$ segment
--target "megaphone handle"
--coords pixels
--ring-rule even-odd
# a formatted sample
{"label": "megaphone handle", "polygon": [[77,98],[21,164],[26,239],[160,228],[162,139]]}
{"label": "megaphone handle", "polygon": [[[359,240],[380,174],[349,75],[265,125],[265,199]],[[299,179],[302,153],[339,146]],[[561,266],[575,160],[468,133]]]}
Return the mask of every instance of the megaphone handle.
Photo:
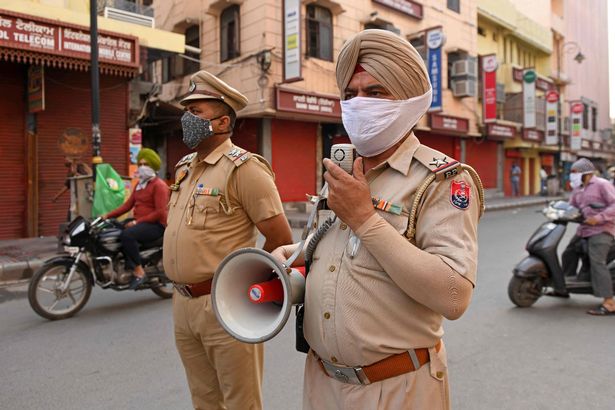
{"label": "megaphone handle", "polygon": [[311,229],[317,214],[318,210],[318,206],[324,198],[324,194],[328,188],[328,185],[325,183],[319,195],[318,200],[314,204],[313,209],[309,217],[303,232],[301,241],[293,253],[283,264],[285,268],[291,267],[293,262],[295,261],[303,249],[306,240]]}

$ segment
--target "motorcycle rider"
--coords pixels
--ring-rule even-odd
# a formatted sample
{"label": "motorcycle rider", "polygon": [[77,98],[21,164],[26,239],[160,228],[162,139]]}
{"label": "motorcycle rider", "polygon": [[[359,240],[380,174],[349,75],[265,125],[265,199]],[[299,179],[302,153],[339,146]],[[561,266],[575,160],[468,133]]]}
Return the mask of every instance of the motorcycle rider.
{"label": "motorcycle rider", "polygon": [[[570,183],[573,190],[569,202],[581,211],[585,219],[579,226],[575,235],[570,241],[562,256],[563,276],[575,276],[579,258],[579,241],[587,239],[587,253],[589,257],[590,265],[591,279],[594,295],[603,299],[603,304],[586,312],[592,315],[615,315],[615,300],[613,296],[613,285],[611,276],[607,266],[607,257],[615,235],[615,187],[608,181],[595,175],[595,168],[591,161],[585,158],[581,158],[572,165],[570,175]],[[566,290],[564,277],[554,276],[554,290],[547,295],[561,297],[570,297]],[[605,206],[595,210],[591,205],[598,203]]]}
{"label": "motorcycle rider", "polygon": [[118,208],[103,216],[104,219],[118,217],[134,208],[133,215],[135,219],[125,224],[125,228],[120,237],[125,258],[127,270],[134,270],[134,277],[130,284],[130,289],[135,289],[145,281],[145,272],[142,265],[139,250],[139,244],[155,241],[163,236],[166,224],[167,214],[167,205],[169,198],[169,188],[163,180],[157,177],[156,172],[160,169],[161,159],[153,149],[143,148],[137,155],[137,174],[139,181],[128,200]]}

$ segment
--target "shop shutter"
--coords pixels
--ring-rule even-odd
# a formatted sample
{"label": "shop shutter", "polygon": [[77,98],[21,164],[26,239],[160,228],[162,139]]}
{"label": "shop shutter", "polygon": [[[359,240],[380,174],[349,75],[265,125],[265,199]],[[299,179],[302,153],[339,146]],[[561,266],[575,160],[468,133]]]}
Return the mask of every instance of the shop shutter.
{"label": "shop shutter", "polygon": [[[64,185],[67,172],[65,165],[65,153],[60,149],[59,140],[67,128],[78,128],[87,136],[89,143],[86,151],[82,158],[83,162],[91,166],[91,100],[89,72],[81,72],[53,69],[45,69],[46,110],[38,115],[38,128],[39,142],[38,146],[39,168],[39,235],[56,235],[60,224],[66,221],[69,207],[69,194],[64,194],[55,204],[51,200]],[[103,161],[111,164],[120,175],[126,175],[128,171],[128,133],[127,129],[128,91],[128,78],[100,75],[100,114],[102,141],[102,153]]]}
{"label": "shop shutter", "polygon": [[498,143],[495,141],[483,140],[477,141],[468,139],[466,142],[466,163],[472,166],[478,173],[485,189],[497,188],[497,179],[498,159],[497,161]]}
{"label": "shop shutter", "polygon": [[27,202],[26,160],[25,125],[25,65],[0,61],[0,89],[2,93],[0,99],[0,239],[10,239],[23,237],[26,233],[25,219]]}

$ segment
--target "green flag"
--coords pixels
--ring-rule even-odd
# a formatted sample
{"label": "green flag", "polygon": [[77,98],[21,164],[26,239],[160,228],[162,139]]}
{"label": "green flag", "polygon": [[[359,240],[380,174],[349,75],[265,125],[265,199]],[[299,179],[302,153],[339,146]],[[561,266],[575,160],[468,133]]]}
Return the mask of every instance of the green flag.
{"label": "green flag", "polygon": [[122,205],[125,199],[125,188],[121,177],[113,168],[110,164],[102,164],[96,165],[96,181],[92,211],[92,215],[94,218],[107,213]]}

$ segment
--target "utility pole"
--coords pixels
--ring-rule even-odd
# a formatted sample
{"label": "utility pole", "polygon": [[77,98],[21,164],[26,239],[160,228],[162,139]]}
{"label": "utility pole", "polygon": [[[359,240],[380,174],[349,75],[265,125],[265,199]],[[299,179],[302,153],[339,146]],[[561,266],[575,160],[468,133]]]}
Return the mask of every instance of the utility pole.
{"label": "utility pole", "polygon": [[96,180],[96,165],[102,163],[102,158],[100,155],[102,139],[101,137],[99,117],[100,106],[99,89],[99,75],[98,52],[98,45],[97,41],[98,37],[97,26],[97,0],[90,0],[90,34],[91,56],[91,111],[92,133],[92,153],[93,175],[94,183]]}

